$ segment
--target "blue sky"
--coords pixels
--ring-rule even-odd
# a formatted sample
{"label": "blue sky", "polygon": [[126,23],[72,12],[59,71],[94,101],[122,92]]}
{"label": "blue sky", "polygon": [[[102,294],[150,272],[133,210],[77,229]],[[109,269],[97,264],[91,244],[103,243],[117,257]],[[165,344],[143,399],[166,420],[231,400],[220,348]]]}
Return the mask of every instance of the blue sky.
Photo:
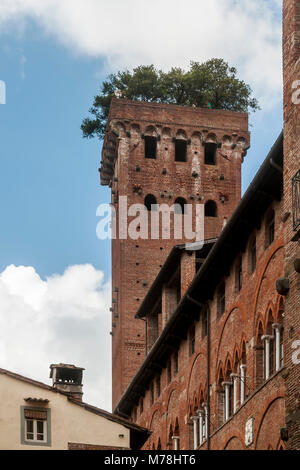
{"label": "blue sky", "polygon": [[[191,59],[201,61],[213,57],[222,57],[238,68],[239,76],[251,85],[263,109],[250,117],[251,146],[243,166],[243,190],[244,192],[282,128],[281,79],[281,2],[277,0],[242,0],[212,0],[204,5],[195,0],[188,0],[193,15],[183,15],[187,8],[181,2],[153,0],[151,5],[133,0],[107,2],[103,0],[0,0],[0,80],[5,81],[7,89],[6,105],[0,105],[0,195],[1,219],[0,242],[0,332],[0,367],[9,368],[44,381],[48,380],[48,367],[51,362],[72,362],[85,368],[87,400],[105,408],[110,408],[110,363],[109,308],[110,243],[96,238],[97,205],[110,200],[109,189],[100,186],[98,169],[101,155],[101,141],[82,139],[80,125],[100,87],[101,82],[109,73],[141,64],[151,64],[168,70],[172,65],[186,67]],[[35,348],[22,349],[25,335],[33,330],[41,337]],[[159,23],[155,11],[159,11],[161,16]]]}
{"label": "blue sky", "polygon": [[10,36],[3,37],[0,51],[1,79],[7,83],[7,104],[0,107],[0,133],[2,170],[0,174],[1,217],[0,248],[0,270],[11,263],[35,266],[38,272],[43,276],[56,272],[61,273],[67,265],[78,263],[91,263],[109,273],[109,244],[97,240],[95,234],[96,220],[95,213],[97,205],[109,197],[108,190],[99,187],[100,141],[83,141],[80,128],[81,120],[86,116],[93,97],[99,87],[101,68],[101,61],[82,57],[78,58],[54,41],[45,39],[35,26],[31,25],[24,37],[16,39]]}
{"label": "blue sky", "polygon": [[[107,75],[105,62],[98,59],[75,55],[52,39],[44,37],[39,28],[32,24],[28,27],[25,36],[15,38],[10,35],[3,36],[0,50],[1,76],[7,87],[7,104],[0,107],[1,126],[0,130],[2,170],[0,174],[0,186],[2,229],[0,233],[0,270],[11,264],[34,265],[42,277],[56,272],[62,273],[66,266],[77,263],[90,263],[110,275],[110,243],[97,240],[95,233],[97,204],[110,201],[108,188],[99,186],[99,175],[97,171],[100,161],[101,143],[95,139],[87,140],[82,138],[80,127],[82,119],[87,116],[93,97],[100,88],[100,83]],[[281,129],[282,124],[281,107],[280,103],[268,113],[260,112],[250,115],[251,148],[243,166],[243,190],[245,190]]]}

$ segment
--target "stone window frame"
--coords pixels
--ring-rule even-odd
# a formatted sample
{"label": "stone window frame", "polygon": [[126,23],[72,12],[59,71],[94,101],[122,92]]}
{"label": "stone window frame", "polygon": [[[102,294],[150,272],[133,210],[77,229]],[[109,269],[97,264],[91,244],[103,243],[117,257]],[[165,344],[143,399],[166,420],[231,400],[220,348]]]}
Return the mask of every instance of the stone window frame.
{"label": "stone window frame", "polygon": [[[38,446],[51,447],[51,409],[32,406],[28,406],[22,405],[20,408],[20,430],[21,434],[20,438],[21,442],[21,445]],[[46,441],[32,441],[26,440],[25,435],[26,426],[25,423],[26,420],[25,415],[25,410],[40,411],[47,413],[46,426],[47,431],[46,432]]]}

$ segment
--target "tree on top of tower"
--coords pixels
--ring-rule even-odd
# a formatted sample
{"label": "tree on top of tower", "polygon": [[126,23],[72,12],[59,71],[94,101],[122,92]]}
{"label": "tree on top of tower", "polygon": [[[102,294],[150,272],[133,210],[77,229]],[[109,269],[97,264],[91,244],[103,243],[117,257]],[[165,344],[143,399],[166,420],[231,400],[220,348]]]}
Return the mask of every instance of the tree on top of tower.
{"label": "tree on top of tower", "polygon": [[255,111],[259,109],[258,101],[252,97],[252,90],[244,81],[237,78],[237,70],[222,59],[213,58],[203,63],[191,62],[189,71],[174,67],[168,72],[157,70],[153,65],[136,67],[132,72],[126,70],[111,74],[102,84],[101,93],[95,97],[90,112],[93,118],[85,118],[81,126],[83,137],[88,138],[97,136],[101,139],[104,135],[112,97],[125,98],[132,100],[182,105],[183,106],[204,107],[242,112]]}

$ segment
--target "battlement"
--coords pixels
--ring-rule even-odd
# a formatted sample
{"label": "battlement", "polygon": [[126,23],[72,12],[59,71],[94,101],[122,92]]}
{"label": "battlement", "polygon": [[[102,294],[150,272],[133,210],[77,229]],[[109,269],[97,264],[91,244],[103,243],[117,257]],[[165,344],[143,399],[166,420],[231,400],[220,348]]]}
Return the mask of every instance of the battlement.
{"label": "battlement", "polygon": [[114,172],[115,165],[118,155],[119,139],[133,140],[137,148],[137,141],[147,136],[151,136],[158,141],[156,158],[161,159],[164,155],[162,140],[170,140],[174,142],[177,139],[186,140],[188,144],[192,143],[192,139],[198,139],[201,144],[214,143],[220,148],[224,146],[241,146],[244,157],[249,146],[250,136],[248,129],[248,114],[223,110],[204,108],[197,108],[170,104],[133,101],[122,99],[112,99],[102,154],[102,159],[100,171],[102,185],[110,185]]}

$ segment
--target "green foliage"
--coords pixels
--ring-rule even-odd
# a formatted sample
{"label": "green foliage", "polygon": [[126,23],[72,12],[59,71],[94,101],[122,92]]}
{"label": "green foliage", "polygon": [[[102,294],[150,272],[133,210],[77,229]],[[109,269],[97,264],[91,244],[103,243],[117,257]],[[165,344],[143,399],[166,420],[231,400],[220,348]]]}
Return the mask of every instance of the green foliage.
{"label": "green foliage", "polygon": [[160,102],[177,105],[202,107],[208,105],[212,108],[243,112],[260,110],[257,100],[251,96],[252,91],[249,85],[237,78],[237,70],[222,59],[212,59],[203,63],[191,62],[190,69],[186,72],[180,68],[172,68],[168,73],[155,69],[154,65],[146,66],[140,66],[134,69],[133,72],[125,71],[112,74],[102,83],[101,94],[96,96],[90,111],[92,119],[88,118],[84,119],[81,126],[83,137],[89,138],[97,136],[101,139],[104,135],[111,101],[117,90],[121,90],[123,97],[132,100],[137,100],[151,102]]}

